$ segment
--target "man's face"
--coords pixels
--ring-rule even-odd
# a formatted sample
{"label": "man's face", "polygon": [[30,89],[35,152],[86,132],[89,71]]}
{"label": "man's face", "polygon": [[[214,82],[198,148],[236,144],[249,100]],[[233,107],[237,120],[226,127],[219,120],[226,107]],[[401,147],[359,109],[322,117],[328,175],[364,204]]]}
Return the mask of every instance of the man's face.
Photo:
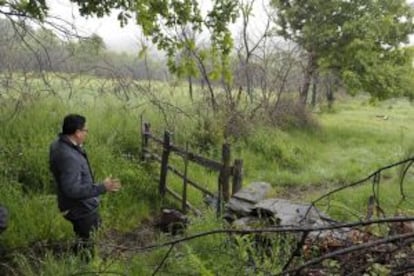
{"label": "man's face", "polygon": [[88,129],[86,125],[85,123],[85,125],[82,129],[78,129],[75,133],[76,142],[80,145],[84,143],[88,134]]}

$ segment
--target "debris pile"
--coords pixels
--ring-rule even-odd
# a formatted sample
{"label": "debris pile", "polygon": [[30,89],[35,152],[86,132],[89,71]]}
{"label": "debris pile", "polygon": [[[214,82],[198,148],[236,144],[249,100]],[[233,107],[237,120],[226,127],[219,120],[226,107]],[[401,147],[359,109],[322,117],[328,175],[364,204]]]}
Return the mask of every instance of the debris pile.
{"label": "debris pile", "polygon": [[[290,261],[286,268],[289,274],[314,275],[326,275],[330,274],[345,275],[361,275],[365,273],[371,273],[371,275],[414,275],[414,221],[399,221],[380,224],[366,225],[355,223],[354,227],[341,227],[341,223],[330,218],[311,204],[296,203],[285,199],[275,198],[266,198],[271,190],[270,184],[263,182],[254,182],[234,195],[226,206],[225,219],[236,229],[248,230],[264,227],[318,229],[314,231],[299,231],[295,234],[297,238],[292,245],[299,249],[293,254],[301,258],[301,262]],[[399,215],[396,219],[403,216]]]}

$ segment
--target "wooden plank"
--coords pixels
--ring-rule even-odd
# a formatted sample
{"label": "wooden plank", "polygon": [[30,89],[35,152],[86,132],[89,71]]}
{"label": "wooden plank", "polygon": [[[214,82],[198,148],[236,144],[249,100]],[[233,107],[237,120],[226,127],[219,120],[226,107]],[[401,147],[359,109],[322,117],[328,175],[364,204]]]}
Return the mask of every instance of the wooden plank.
{"label": "wooden plank", "polygon": [[[203,192],[204,193],[214,197],[214,194],[201,186],[202,185],[198,184],[190,179],[187,179],[187,183],[197,189]],[[184,179],[184,174],[179,171],[175,168],[170,165],[169,164],[168,169],[175,174],[183,179]]]}
{"label": "wooden plank", "polygon": [[148,158],[154,161],[159,161],[157,162],[162,163],[162,157],[159,155],[148,150],[144,152],[147,154],[147,158]]}
{"label": "wooden plank", "polygon": [[[166,187],[166,192],[167,192],[176,199],[180,201],[182,201],[183,200],[180,195],[175,192],[168,187]],[[193,211],[197,214],[201,214],[201,212],[190,204],[189,202],[186,202],[187,207]]]}
{"label": "wooden plank", "polygon": [[219,180],[219,187],[221,188],[221,192],[223,197],[223,200],[227,203],[230,197],[230,189],[229,182],[231,173],[230,160],[230,145],[226,143],[227,144],[223,144],[222,149],[222,163],[223,163],[222,167],[220,171]]}
{"label": "wooden plank", "polygon": [[[180,156],[185,158],[186,154],[189,161],[196,163],[202,166],[216,171],[220,171],[222,165],[220,162],[203,157],[194,153],[188,152],[188,153],[184,150],[176,146],[170,144],[170,151],[175,153]],[[156,137],[149,133],[148,134],[148,138],[149,138],[156,142],[160,144],[164,144],[164,141]]]}
{"label": "wooden plank", "polygon": [[[202,187],[201,184],[199,184],[192,180],[187,178],[187,184],[188,184],[201,191],[206,194],[211,195],[209,196],[215,197],[215,195],[210,191]],[[176,175],[181,178],[184,179],[184,174],[174,167],[170,165],[168,165],[168,169]],[[148,153],[152,155],[150,156],[155,159],[157,161],[161,163],[162,158],[158,155],[150,152]]]}
{"label": "wooden plank", "polygon": [[161,164],[160,170],[160,174],[159,191],[161,196],[165,196],[166,186],[166,182],[168,170],[168,163],[170,151],[170,133],[167,131],[165,131],[164,136],[163,150]]}
{"label": "wooden plank", "polygon": [[[182,196],[183,194],[182,207],[183,213],[186,214],[187,212],[186,204],[187,200],[187,185],[188,181],[187,177],[188,165],[188,155],[186,155],[184,159],[184,168],[183,183],[183,187]],[[186,150],[188,153],[188,143],[186,143]]]}
{"label": "wooden plank", "polygon": [[164,141],[161,139],[157,138],[157,137],[152,135],[151,133],[147,133],[148,137],[149,138],[158,143],[159,144],[163,145]]}
{"label": "wooden plank", "polygon": [[142,148],[141,156],[141,160],[144,161],[145,161],[146,158],[145,151],[148,150],[149,146],[150,125],[151,124],[144,122],[143,121],[143,117],[141,114],[141,150]]}
{"label": "wooden plank", "polygon": [[[220,162],[203,157],[193,153],[188,153],[188,160],[198,164],[202,166],[216,171],[220,171],[222,165]],[[181,156],[184,157],[187,155],[187,152],[173,145],[171,145],[171,151],[175,152],[176,154]]]}
{"label": "wooden plank", "polygon": [[[149,126],[145,124],[142,134],[142,150],[144,159],[148,156],[161,163],[160,173],[159,190],[161,195],[164,195],[168,189],[167,184],[167,175],[169,170],[183,179],[182,202],[182,208],[185,213],[186,209],[187,185],[190,185],[206,194],[214,197],[213,193],[204,188],[199,184],[187,178],[188,162],[190,161],[208,169],[219,172],[218,181],[218,206],[217,213],[220,214],[223,201],[228,203],[230,196],[230,177],[233,176],[231,194],[237,193],[242,188],[243,168],[243,160],[235,160],[233,166],[230,165],[230,145],[226,143],[222,148],[222,157],[220,162],[198,155],[194,153],[188,152],[188,148],[184,150],[176,146],[172,145],[171,139],[171,135],[167,130],[164,134],[164,139],[162,140],[151,134]],[[171,151],[184,158],[184,174],[172,166],[168,164],[169,156]],[[155,153],[151,152],[148,145],[150,139],[163,146],[163,151],[161,157]],[[142,118],[141,119],[141,126],[143,125]]]}
{"label": "wooden plank", "polygon": [[145,153],[146,145],[145,140],[146,136],[145,135],[143,119],[143,115],[141,113],[140,118],[140,123],[141,141],[141,160],[144,161],[145,161]]}
{"label": "wooden plank", "polygon": [[232,182],[232,195],[233,195],[239,191],[242,187],[243,172],[242,167],[243,169],[243,160],[239,159],[237,159],[234,161],[234,165],[232,169],[232,177],[233,175]]}

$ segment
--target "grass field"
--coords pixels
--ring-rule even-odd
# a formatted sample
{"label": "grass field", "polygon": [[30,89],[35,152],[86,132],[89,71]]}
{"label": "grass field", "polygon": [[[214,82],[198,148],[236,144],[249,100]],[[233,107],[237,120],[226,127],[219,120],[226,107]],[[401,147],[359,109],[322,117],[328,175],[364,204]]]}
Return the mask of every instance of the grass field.
{"label": "grass field", "polygon": [[[58,87],[59,95],[35,98],[25,102],[13,117],[15,105],[4,106],[0,109],[2,117],[0,139],[0,202],[8,207],[10,212],[10,226],[0,237],[0,243],[7,249],[25,248],[36,242],[64,241],[74,239],[69,224],[61,218],[56,206],[53,186],[47,163],[48,146],[59,131],[61,120],[65,114],[76,112],[84,114],[88,118],[89,138],[86,146],[97,179],[101,179],[110,174],[120,178],[124,189],[117,194],[104,196],[101,209],[104,222],[102,235],[112,232],[129,233],[137,230],[142,222],[151,218],[161,206],[171,205],[172,201],[159,199],[157,192],[157,178],[158,167],[154,164],[142,164],[139,159],[141,141],[139,126],[141,115],[152,124],[153,131],[162,134],[165,129],[173,130],[175,142],[184,147],[187,141],[193,151],[202,150],[201,154],[218,161],[223,141],[222,122],[216,119],[204,108],[202,99],[191,102],[179,88],[158,84],[153,87],[151,93],[132,96],[129,100],[112,94],[93,91],[93,86],[89,86],[87,95],[74,87],[70,99],[65,89]],[[244,186],[256,180],[269,182],[274,189],[271,196],[295,199],[299,201],[312,201],[332,189],[344,186],[364,178],[380,168],[414,155],[413,104],[403,99],[395,99],[382,102],[372,103],[364,96],[354,98],[344,97],[335,104],[333,110],[311,113],[316,125],[308,128],[277,128],[257,122],[252,122],[244,137],[231,140],[232,158],[244,159]],[[400,202],[400,175],[403,168],[397,167],[381,173],[379,189],[373,190],[372,178],[355,187],[346,189],[318,203],[319,207],[336,218],[343,220],[364,219],[368,197],[375,191],[379,198],[382,208],[388,216],[397,213],[412,214],[414,208],[410,202],[414,195],[414,169],[408,169],[404,183],[405,201]],[[191,275],[191,270],[197,267],[204,271],[201,275],[215,275],[209,268],[214,262],[233,273],[231,266],[233,255],[208,254],[207,248],[225,246],[225,239],[212,237],[190,243],[174,251],[178,260],[166,271]],[[25,275],[65,275],[79,272],[73,265],[80,261],[72,258],[63,260],[47,255],[35,267],[26,255],[18,253],[14,258],[20,271]],[[117,259],[110,263],[92,264],[87,270],[97,271],[101,265],[116,270],[126,266],[129,270],[144,275],[153,270],[167,251],[162,249],[145,255],[129,256],[127,260]],[[215,218],[214,212],[204,210],[204,218],[193,218],[188,233],[194,233],[222,227],[222,223]],[[190,166],[189,176],[214,192],[217,188],[217,174],[207,171],[196,166]],[[188,200],[200,208],[204,208],[201,194],[190,189]],[[182,180],[169,174],[167,183],[181,192]],[[180,158],[172,158],[174,165],[182,168],[184,161]],[[239,255],[237,260],[244,259],[245,255]],[[235,254],[240,252],[227,249]],[[214,260],[219,255],[220,262]]]}

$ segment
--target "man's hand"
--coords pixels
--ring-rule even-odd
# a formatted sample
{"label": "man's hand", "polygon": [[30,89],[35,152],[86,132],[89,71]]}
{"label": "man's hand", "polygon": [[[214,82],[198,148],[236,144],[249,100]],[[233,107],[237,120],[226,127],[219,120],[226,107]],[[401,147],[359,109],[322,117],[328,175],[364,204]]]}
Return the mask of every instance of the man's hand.
{"label": "man's hand", "polygon": [[112,178],[111,176],[104,179],[103,183],[107,192],[117,192],[121,188],[121,184],[119,179]]}

